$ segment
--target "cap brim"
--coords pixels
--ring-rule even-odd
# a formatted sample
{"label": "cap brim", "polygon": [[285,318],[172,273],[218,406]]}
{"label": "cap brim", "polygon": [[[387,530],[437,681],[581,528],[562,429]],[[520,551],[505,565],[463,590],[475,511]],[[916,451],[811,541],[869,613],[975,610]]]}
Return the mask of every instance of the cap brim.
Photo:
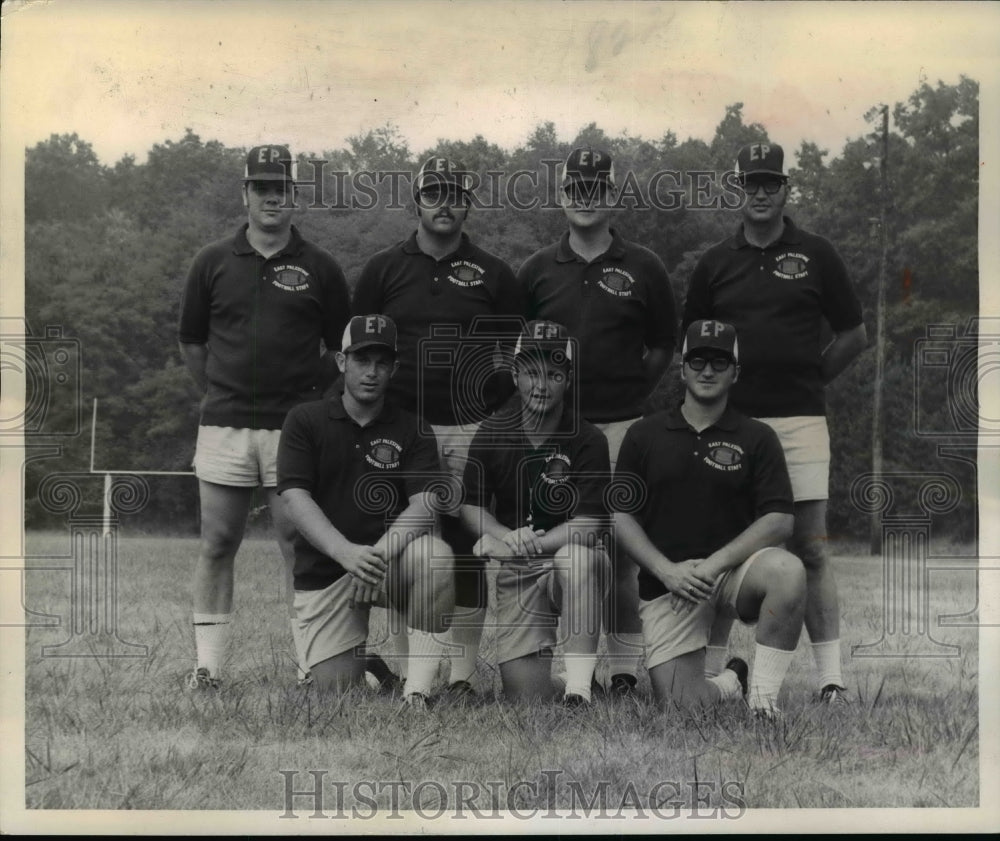
{"label": "cap brim", "polygon": [[708,350],[724,354],[734,361],[737,361],[737,358],[732,351],[712,345],[699,345],[686,349],[682,358],[685,360],[697,351]]}
{"label": "cap brim", "polygon": [[342,350],[343,353],[348,353],[369,347],[380,347],[388,350],[394,354],[397,352],[395,347],[384,342],[376,341],[364,341],[353,344]]}
{"label": "cap brim", "polygon": [[748,171],[742,171],[738,174],[741,178],[745,178],[755,176],[775,176],[787,179],[787,174],[777,171],[761,169]]}
{"label": "cap brim", "polygon": [[293,178],[275,173],[276,174],[263,174],[251,176],[244,176],[243,181],[246,182],[254,182],[258,181],[267,182],[274,182],[281,181],[289,183],[295,183]]}

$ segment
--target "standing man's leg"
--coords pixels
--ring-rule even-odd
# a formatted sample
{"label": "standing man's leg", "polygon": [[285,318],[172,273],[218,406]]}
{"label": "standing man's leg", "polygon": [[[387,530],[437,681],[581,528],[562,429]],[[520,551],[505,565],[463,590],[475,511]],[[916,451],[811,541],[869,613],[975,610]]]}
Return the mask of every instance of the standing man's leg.
{"label": "standing man's leg", "polygon": [[194,602],[193,619],[198,666],[189,679],[189,685],[195,689],[199,683],[199,670],[207,670],[205,677],[215,681],[219,678],[231,634],[231,617],[233,601],[234,559],[243,539],[253,488],[227,486],[199,480],[201,519],[201,546],[194,573]]}
{"label": "standing man's leg", "polygon": [[294,541],[296,530],[294,525],[286,513],[284,501],[277,493],[275,487],[265,487],[267,500],[276,534],[276,538],[283,563],[284,592],[290,628],[294,643],[298,680],[303,681],[308,680],[309,670],[304,659],[303,646],[294,607]]}
{"label": "standing man's leg", "polygon": [[[638,568],[632,559],[616,545],[610,545],[609,550],[613,575],[604,610],[604,626],[606,633],[608,668],[608,690],[622,694],[629,694],[636,687],[638,670],[643,658],[643,637],[639,611]],[[608,440],[611,471],[615,471],[619,452],[627,430],[637,419],[597,425]]]}
{"label": "standing man's leg", "polygon": [[795,525],[791,548],[802,561],[806,572],[807,592],[805,608],[805,626],[809,636],[816,666],[819,687],[828,695],[832,686],[842,691],[844,686],[841,665],[839,629],[839,602],[837,586],[829,558],[826,521],[827,503],[826,499],[795,502]]}
{"label": "standing man's leg", "polygon": [[570,543],[555,554],[553,565],[556,586],[553,594],[561,604],[563,646],[566,672],[565,697],[576,696],[585,701],[591,701],[591,684],[597,659],[597,651],[602,621],[603,608],[610,582],[610,561],[603,547],[591,549],[578,543]]}

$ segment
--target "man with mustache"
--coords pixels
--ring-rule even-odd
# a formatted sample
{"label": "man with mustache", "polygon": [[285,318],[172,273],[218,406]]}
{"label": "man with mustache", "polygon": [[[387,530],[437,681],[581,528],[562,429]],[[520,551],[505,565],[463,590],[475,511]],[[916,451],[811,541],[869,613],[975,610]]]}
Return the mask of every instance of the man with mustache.
{"label": "man with mustache", "polygon": [[[388,389],[394,404],[421,417],[423,432],[435,435],[443,467],[453,476],[456,490],[453,514],[457,515],[461,481],[472,438],[481,423],[511,391],[509,377],[500,376],[497,335],[512,347],[518,335],[523,308],[521,293],[511,269],[500,259],[473,244],[463,230],[472,202],[475,176],[447,158],[435,154],[424,162],[412,184],[418,224],[412,236],[374,255],[364,267],[354,294],[354,311],[383,313],[397,324],[400,366]],[[455,697],[471,696],[486,606],[484,562],[472,555],[472,541],[455,517],[446,513],[442,518],[442,535],[455,552],[455,615],[452,622],[450,694]],[[398,617],[390,616],[390,641],[398,664],[406,663],[405,640]],[[393,679],[375,660],[371,665],[384,681]]]}

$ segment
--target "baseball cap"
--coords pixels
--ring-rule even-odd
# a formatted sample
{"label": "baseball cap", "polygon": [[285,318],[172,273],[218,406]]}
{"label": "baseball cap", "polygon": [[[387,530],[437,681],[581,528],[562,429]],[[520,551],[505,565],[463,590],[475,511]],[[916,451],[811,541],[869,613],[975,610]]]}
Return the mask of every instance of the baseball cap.
{"label": "baseball cap", "polygon": [[438,156],[432,156],[423,163],[413,183],[414,195],[427,188],[455,187],[461,191],[470,192],[473,186],[473,176],[454,161]]}
{"label": "baseball cap", "polygon": [[736,174],[742,177],[757,175],[768,175],[786,178],[787,174],[783,171],[783,162],[784,154],[781,145],[770,143],[753,143],[745,146],[740,149],[737,157]]}
{"label": "baseball cap", "polygon": [[682,360],[686,360],[688,356],[697,350],[710,349],[721,351],[729,355],[738,364],[738,342],[735,328],[729,324],[714,320],[699,320],[691,323],[686,332],[682,350]]}
{"label": "baseball cap", "polygon": [[524,354],[532,352],[548,356],[557,364],[572,363],[572,342],[566,329],[563,325],[544,320],[534,320],[529,322],[519,336],[514,349],[514,360]]}
{"label": "baseball cap", "polygon": [[342,341],[341,351],[346,354],[370,346],[383,346],[396,353],[397,329],[395,323],[390,317],[379,314],[352,317],[344,331]]}
{"label": "baseball cap", "polygon": [[293,160],[288,146],[270,144],[253,147],[247,154],[243,181],[295,181],[297,176],[297,162]]}
{"label": "baseball cap", "polygon": [[615,187],[614,169],[612,157],[608,152],[588,146],[574,149],[567,158],[564,165],[562,186],[566,186],[571,183],[589,183],[597,181],[605,181],[610,187]]}

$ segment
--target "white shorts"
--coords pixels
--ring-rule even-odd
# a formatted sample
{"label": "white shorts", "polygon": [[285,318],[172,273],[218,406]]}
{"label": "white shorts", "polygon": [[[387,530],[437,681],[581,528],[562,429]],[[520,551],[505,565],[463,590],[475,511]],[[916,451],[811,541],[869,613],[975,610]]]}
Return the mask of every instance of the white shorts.
{"label": "white shorts", "polygon": [[830,446],[827,422],[825,416],[796,416],[798,417],[757,418],[774,429],[783,448],[795,502],[822,500],[828,499],[829,493]]}
{"label": "white shorts", "polygon": [[255,429],[209,426],[199,426],[198,434],[193,464],[196,475],[199,479],[221,485],[239,487],[277,486],[277,453],[281,430]]}
{"label": "white shorts", "polygon": [[367,641],[370,605],[350,607],[349,601],[353,588],[351,575],[346,574],[322,590],[295,590],[293,603],[305,664],[310,669],[317,664],[350,650]]}
{"label": "white shorts", "polygon": [[639,610],[646,654],[646,664],[648,669],[707,646],[713,621],[718,612],[737,619],[737,599],[744,579],[751,565],[762,552],[769,551],[771,546],[754,553],[741,564],[724,575],[717,584],[711,598],[691,608],[674,612],[675,597],[668,593],[650,601],[640,600]]}
{"label": "white shorts", "polygon": [[594,426],[603,433],[608,442],[609,449],[610,465],[613,472],[615,469],[622,444],[626,433],[629,428],[641,418],[638,417],[621,421],[601,423],[595,423]]}

